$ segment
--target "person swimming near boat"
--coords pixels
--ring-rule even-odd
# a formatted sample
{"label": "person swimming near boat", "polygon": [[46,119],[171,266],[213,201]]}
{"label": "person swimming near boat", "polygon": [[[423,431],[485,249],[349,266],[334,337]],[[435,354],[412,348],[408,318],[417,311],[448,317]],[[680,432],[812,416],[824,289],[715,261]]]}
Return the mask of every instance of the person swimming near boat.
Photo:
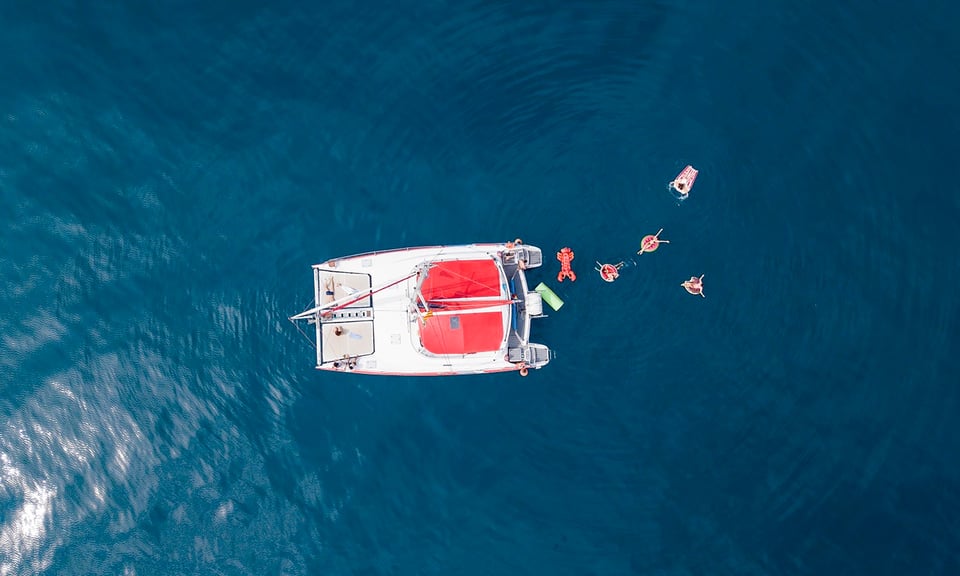
{"label": "person swimming near boat", "polygon": [[668,187],[678,193],[681,200],[687,198],[697,178],[698,172],[693,166],[687,165],[679,175],[674,180],[669,183]]}
{"label": "person swimming near boat", "polygon": [[699,295],[705,298],[703,282],[704,274],[699,277],[693,276],[688,280],[682,283],[681,286],[684,287],[687,292],[693,295]]}

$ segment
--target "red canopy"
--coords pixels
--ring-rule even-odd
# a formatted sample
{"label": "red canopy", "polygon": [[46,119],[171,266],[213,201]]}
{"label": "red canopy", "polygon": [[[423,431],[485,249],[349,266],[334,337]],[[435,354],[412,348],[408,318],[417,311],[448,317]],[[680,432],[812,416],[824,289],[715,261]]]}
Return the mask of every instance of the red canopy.
{"label": "red canopy", "polygon": [[[510,311],[507,305],[498,310],[472,311],[466,308],[454,315],[435,314],[428,317],[420,330],[421,343],[429,352],[436,354],[465,354],[498,350],[504,338],[504,315]],[[475,298],[491,299],[490,303],[472,302],[472,306],[502,305],[505,295],[501,289],[500,268],[493,259],[477,260],[456,260],[435,262],[430,268],[421,286],[422,298],[439,311],[445,310],[438,301],[452,299]],[[445,309],[464,308],[464,302],[449,302]]]}
{"label": "red canopy", "polygon": [[496,262],[490,258],[482,260],[461,260],[441,261],[432,264],[428,271],[427,277],[422,284],[421,291],[423,298],[427,301],[438,299],[472,297],[488,297],[501,295],[500,278],[500,271]]}
{"label": "red canopy", "polygon": [[464,354],[495,351],[499,349],[504,337],[503,323],[506,306],[503,311],[476,312],[453,315],[434,315],[427,318],[425,324],[421,325],[420,335],[423,346],[430,352],[436,354]]}

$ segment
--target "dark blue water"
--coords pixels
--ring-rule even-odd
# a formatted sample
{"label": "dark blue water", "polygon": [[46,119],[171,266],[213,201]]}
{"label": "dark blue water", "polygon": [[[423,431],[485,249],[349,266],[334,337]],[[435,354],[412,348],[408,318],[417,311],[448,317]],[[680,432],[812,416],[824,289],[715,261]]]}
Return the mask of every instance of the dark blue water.
{"label": "dark blue water", "polygon": [[[960,9],[956,3],[715,2],[570,0],[565,2],[171,3],[117,9],[101,3],[4,3],[0,15],[0,574],[239,574],[851,575],[960,574],[960,301],[955,295],[960,196],[955,182]],[[567,305],[534,326],[536,339],[557,350],[553,363],[530,375],[401,380],[315,372],[312,353],[285,318],[307,306],[313,288],[309,265],[333,256],[408,245],[509,240],[517,236],[546,250],[573,247],[578,282],[556,284],[556,261],[530,274],[553,285]],[[701,171],[691,197],[679,203],[665,185],[688,162]],[[592,263],[627,261],[616,284],[602,283]],[[639,239],[662,228],[670,244],[638,257]],[[704,273],[706,299],[688,295],[679,283]]]}

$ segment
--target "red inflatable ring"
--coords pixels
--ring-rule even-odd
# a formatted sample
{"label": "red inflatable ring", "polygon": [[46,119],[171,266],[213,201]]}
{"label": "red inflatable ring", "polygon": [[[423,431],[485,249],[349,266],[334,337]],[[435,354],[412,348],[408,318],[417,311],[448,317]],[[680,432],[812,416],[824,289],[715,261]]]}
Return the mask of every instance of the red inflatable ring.
{"label": "red inflatable ring", "polygon": [[607,282],[613,282],[618,278],[619,274],[617,269],[614,265],[610,264],[602,264],[600,271],[600,275],[603,280]]}

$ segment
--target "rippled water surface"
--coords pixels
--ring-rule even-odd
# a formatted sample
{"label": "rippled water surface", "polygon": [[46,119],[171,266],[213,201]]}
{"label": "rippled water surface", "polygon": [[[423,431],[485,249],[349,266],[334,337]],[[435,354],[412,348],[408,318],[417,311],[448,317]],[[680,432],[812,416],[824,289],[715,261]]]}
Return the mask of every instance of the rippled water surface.
{"label": "rippled water surface", "polygon": [[[0,575],[39,574],[670,574],[959,574],[960,570],[960,361],[960,302],[954,293],[960,196],[952,177],[958,133],[955,3],[726,3],[573,0],[564,2],[182,3],[120,8],[97,3],[6,3],[0,11],[0,377]],[[579,280],[558,286],[554,260],[530,275],[553,285],[567,305],[534,326],[536,338],[557,351],[553,363],[525,379],[510,375],[441,379],[377,378],[315,372],[311,353],[285,318],[309,303],[312,263],[337,255],[408,245],[506,240],[518,236],[551,252],[571,245]],[[678,203],[665,184],[689,162],[701,171],[691,197]],[[607,285],[591,270],[595,261],[626,262],[619,281]],[[662,228],[670,244],[638,257],[639,238]],[[706,299],[689,296],[679,283],[704,273]]]}

